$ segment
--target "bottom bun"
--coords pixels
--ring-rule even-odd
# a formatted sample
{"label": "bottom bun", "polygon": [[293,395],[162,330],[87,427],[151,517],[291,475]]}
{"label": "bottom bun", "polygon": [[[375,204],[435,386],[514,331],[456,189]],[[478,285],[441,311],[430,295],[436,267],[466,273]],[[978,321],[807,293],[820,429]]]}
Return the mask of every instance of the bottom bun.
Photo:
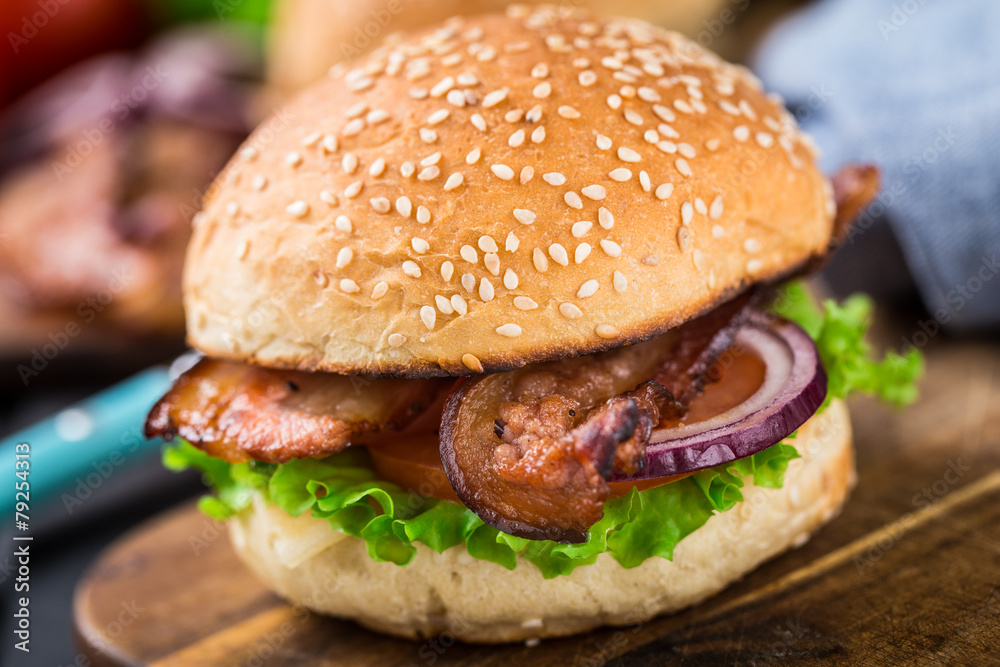
{"label": "bottom bun", "polygon": [[639,623],[666,612],[673,612],[705,599],[783,551],[804,544],[813,532],[839,512],[855,479],[849,414],[843,402],[836,401],[801,427],[797,438],[790,441],[803,457],[790,462],[783,489],[763,489],[747,482],[743,502],[711,519],[676,546],[673,561],[652,557],[634,569],[624,569],[608,554],[601,554],[595,563],[547,581],[531,563],[521,561],[513,572],[491,562],[473,558],[460,545],[439,554],[419,543],[414,561],[403,567],[369,558],[363,541],[334,532],[326,522],[305,516],[293,518],[260,499],[233,520],[231,533],[236,551],[266,585],[288,600],[321,613],[352,620],[379,631],[410,638],[423,638],[445,633],[467,642],[502,642],[567,635],[603,626]]}

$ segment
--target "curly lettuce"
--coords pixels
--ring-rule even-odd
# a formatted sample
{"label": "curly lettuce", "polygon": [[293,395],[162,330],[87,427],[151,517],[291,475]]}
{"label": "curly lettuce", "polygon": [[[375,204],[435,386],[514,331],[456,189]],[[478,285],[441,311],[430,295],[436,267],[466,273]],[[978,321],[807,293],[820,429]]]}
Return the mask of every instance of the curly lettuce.
{"label": "curly lettuce", "polygon": [[[605,503],[604,517],[590,528],[586,542],[570,544],[523,539],[500,532],[461,504],[422,496],[378,478],[365,449],[351,449],[323,459],[298,459],[281,465],[252,462],[233,464],[213,458],[183,440],[166,446],[163,463],[172,470],[200,469],[216,494],[201,498],[200,509],[216,518],[229,518],[246,508],[256,492],[292,516],[306,514],[327,521],[333,529],[363,540],[372,560],[406,566],[415,556],[418,542],[437,552],[463,546],[471,556],[514,569],[521,559],[534,564],[546,578],[558,577],[595,561],[601,553],[608,553],[625,568],[634,568],[653,556],[671,559],[678,543],[707,522],[716,513],[727,511],[742,500],[746,479],[763,488],[781,489],[789,462],[800,455],[788,442],[795,435],[752,456],[699,472],[682,480],[615,498]],[[865,297],[853,297],[842,305],[829,301],[817,307],[802,284],[792,282],[775,300],[773,311],[800,324],[815,340],[829,377],[829,400],[860,391],[877,395],[898,406],[916,399],[915,383],[922,370],[922,359],[916,350],[875,359],[864,339],[873,306]]]}

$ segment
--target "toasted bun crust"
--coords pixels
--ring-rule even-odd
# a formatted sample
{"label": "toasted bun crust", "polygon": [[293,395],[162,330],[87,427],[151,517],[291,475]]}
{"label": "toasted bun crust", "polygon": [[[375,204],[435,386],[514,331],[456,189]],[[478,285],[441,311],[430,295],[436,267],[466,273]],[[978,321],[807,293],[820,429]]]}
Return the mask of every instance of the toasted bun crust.
{"label": "toasted bun crust", "polygon": [[514,571],[472,557],[460,546],[438,554],[418,543],[416,558],[405,567],[371,561],[361,540],[333,532],[326,522],[303,516],[294,519],[261,500],[231,522],[231,534],[236,550],[266,585],[290,601],[319,612],[353,620],[380,631],[412,638],[427,637],[446,632],[468,642],[499,642],[573,634],[607,624],[620,625],[641,622],[665,612],[673,612],[703,600],[781,552],[804,544],[812,533],[838,513],[855,478],[849,417],[844,403],[837,401],[805,424],[792,442],[803,456],[790,463],[783,489],[771,490],[747,485],[742,504],[714,517],[676,547],[673,561],[653,557],[634,569],[624,570],[609,554],[602,554],[594,564],[576,569],[571,575],[545,580],[534,566],[522,561]]}
{"label": "toasted bun crust", "polygon": [[[296,91],[322,78],[330,66],[342,60],[351,59],[375,46],[380,35],[422,28],[457,15],[467,15],[502,10],[509,4],[508,0],[406,0],[400,3],[389,0],[286,0],[277,4],[270,36],[268,66],[270,83],[286,94]],[[712,18],[727,0],[574,0],[573,6],[588,8],[600,13],[612,13],[639,18],[691,35],[707,30],[702,21]],[[540,4],[537,0],[520,4]]]}
{"label": "toasted bun crust", "polygon": [[751,283],[780,276],[826,249],[833,229],[830,189],[794,121],[744,69],[726,63],[689,40],[643,23],[541,9],[457,20],[373,53],[310,89],[256,131],[209,194],[189,247],[184,285],[190,342],[205,353],[278,367],[378,375],[422,376],[505,370],[535,361],[595,352],[653,336],[713,307]]}

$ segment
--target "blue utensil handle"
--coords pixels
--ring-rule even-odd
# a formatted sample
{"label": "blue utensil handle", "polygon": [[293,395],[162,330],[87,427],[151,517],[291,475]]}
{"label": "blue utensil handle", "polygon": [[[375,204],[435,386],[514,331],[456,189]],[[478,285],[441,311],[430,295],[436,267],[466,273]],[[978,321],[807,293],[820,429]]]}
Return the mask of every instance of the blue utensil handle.
{"label": "blue utensil handle", "polygon": [[159,447],[163,440],[146,440],[141,432],[145,416],[154,403],[171,385],[169,370],[165,367],[155,367],[142,372],[67,409],[0,441],[0,522],[14,523],[15,493],[22,478],[16,477],[18,460],[15,449],[18,443],[29,443],[27,480],[30,484],[29,507],[33,510],[47,504],[55,498],[63,497],[65,503],[84,500],[109,477],[132,460]]}

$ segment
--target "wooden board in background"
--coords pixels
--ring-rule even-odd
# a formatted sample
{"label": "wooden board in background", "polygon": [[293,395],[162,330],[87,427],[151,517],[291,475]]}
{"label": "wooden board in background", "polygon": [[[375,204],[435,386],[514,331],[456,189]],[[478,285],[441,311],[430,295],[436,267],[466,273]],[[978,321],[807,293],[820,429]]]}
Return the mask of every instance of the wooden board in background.
{"label": "wooden board in background", "polygon": [[324,665],[380,666],[397,665],[576,665],[765,665],[793,661],[797,664],[1000,664],[1000,345],[939,346],[928,352],[928,373],[919,405],[898,413],[866,399],[852,403],[860,481],[843,513],[802,548],[771,561],[715,598],[691,610],[634,627],[604,630],[578,637],[544,641],[538,646],[475,647],[437,640],[420,643],[384,637],[349,623],[297,612],[263,589],[237,560],[222,529],[190,505],[175,510],[122,539],[106,551],[79,586],[74,604],[80,645],[95,666],[144,665]]}

